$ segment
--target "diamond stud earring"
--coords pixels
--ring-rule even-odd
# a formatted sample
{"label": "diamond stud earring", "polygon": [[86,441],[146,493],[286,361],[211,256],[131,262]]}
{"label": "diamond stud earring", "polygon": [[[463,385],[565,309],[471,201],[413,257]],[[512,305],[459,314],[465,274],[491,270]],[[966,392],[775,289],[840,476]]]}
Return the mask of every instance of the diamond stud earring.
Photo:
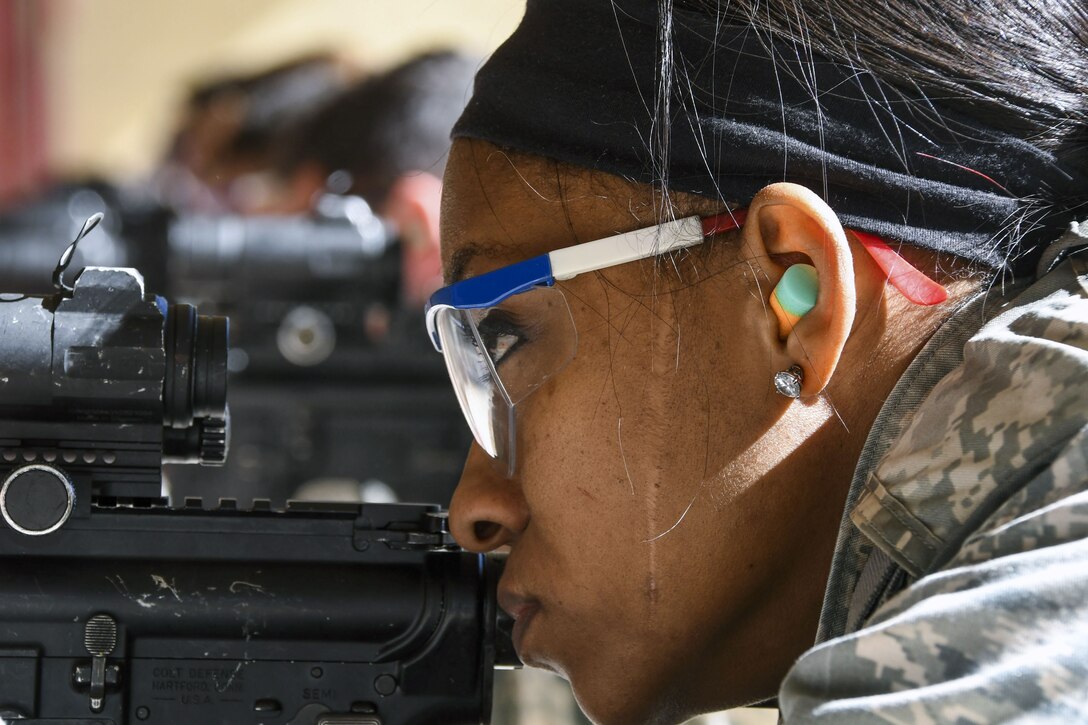
{"label": "diamond stud earring", "polygon": [[801,393],[801,386],[803,378],[803,370],[797,365],[793,365],[787,370],[779,372],[774,375],[774,385],[777,393],[789,398],[799,398]]}

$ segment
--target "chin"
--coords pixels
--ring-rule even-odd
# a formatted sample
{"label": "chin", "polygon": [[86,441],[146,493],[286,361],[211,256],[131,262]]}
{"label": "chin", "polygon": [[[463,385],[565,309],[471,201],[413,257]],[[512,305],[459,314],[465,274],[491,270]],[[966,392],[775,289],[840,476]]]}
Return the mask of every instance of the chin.
{"label": "chin", "polygon": [[677,725],[700,713],[659,693],[655,694],[644,690],[632,692],[621,682],[610,688],[600,679],[589,675],[590,683],[585,683],[575,679],[570,680],[576,701],[584,713],[597,725]]}
{"label": "chin", "polygon": [[560,636],[552,638],[555,624],[546,608],[536,615],[524,631],[519,652],[526,665],[550,671],[568,680],[579,707],[596,725],[677,725],[707,710],[686,696],[686,688],[692,684],[685,675],[686,670],[641,647],[634,648],[608,638],[593,638],[583,630],[580,636],[570,637],[565,629]]}

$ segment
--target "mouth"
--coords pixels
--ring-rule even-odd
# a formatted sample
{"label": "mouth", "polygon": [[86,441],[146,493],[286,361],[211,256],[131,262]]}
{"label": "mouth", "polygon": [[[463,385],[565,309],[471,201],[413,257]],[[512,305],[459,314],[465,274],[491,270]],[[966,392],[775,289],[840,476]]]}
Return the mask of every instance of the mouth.
{"label": "mouth", "polygon": [[532,598],[514,594],[507,590],[500,590],[498,594],[498,605],[516,621],[512,631],[512,640],[518,655],[524,659],[522,642],[527,628],[533,618],[540,609],[540,602]]}

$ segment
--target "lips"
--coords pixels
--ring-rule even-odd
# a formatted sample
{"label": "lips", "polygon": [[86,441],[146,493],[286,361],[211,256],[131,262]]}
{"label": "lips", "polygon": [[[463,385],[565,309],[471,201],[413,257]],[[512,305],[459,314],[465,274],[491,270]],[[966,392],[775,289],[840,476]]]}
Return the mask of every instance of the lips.
{"label": "lips", "polygon": [[500,590],[497,597],[499,606],[511,616],[515,621],[512,633],[512,639],[515,649],[524,660],[522,641],[527,627],[534,616],[540,610],[540,603],[536,599],[515,594],[507,590]]}

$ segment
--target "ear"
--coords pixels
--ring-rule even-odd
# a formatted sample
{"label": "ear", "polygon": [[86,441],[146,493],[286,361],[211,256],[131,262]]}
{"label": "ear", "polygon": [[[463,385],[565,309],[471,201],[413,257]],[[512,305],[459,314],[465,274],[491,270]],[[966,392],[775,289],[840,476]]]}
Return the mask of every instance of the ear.
{"label": "ear", "polygon": [[[851,249],[845,231],[834,213],[820,197],[805,187],[790,183],[779,183],[762,188],[750,204],[742,231],[745,253],[767,281],[761,288],[767,312],[768,335],[775,347],[775,360],[783,370],[794,364],[800,366],[803,372],[802,397],[817,395],[826,387],[834,374],[853,325],[857,293]],[[812,264],[816,268],[818,288],[815,306],[789,329],[781,329],[778,317],[770,311],[770,295],[789,265],[800,262]]]}
{"label": "ear", "polygon": [[402,251],[402,279],[403,301],[406,305],[414,307],[422,306],[434,291],[443,285],[439,236],[439,211],[441,203],[442,181],[428,172],[415,172],[401,177],[394,183],[380,212],[386,218],[395,224],[400,236]]}

